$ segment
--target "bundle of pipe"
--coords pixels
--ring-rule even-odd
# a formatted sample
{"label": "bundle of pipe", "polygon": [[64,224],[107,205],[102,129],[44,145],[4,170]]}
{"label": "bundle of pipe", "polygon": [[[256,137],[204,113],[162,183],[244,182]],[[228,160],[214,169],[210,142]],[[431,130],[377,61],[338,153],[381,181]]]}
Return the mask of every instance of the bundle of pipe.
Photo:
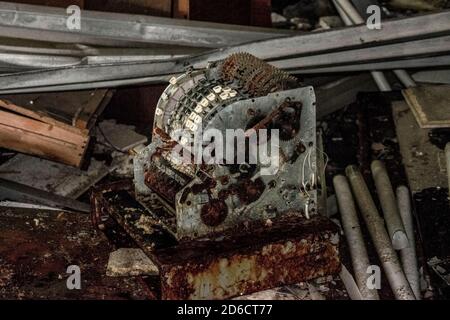
{"label": "bundle of pipe", "polygon": [[[409,190],[404,186],[398,186],[397,191],[397,201],[394,193],[387,172],[383,163],[377,160],[372,163],[372,173],[381,205],[384,215],[384,222],[381,217],[365,182],[359,170],[354,166],[347,166],[346,171],[346,177],[339,175],[335,177],[333,181],[344,231],[346,236],[356,280],[362,299],[378,299],[377,291],[368,287],[368,268],[370,264],[358,220],[353,197],[354,196],[375,247],[392,290],[396,298],[404,300],[420,299],[419,277],[415,247],[413,221],[409,194]],[[400,250],[401,257],[400,262],[394,249]],[[347,180],[350,180],[351,190]]]}
{"label": "bundle of pipe", "polygon": [[379,297],[376,289],[368,287],[367,282],[370,275],[367,271],[370,265],[368,256],[358,219],[353,197],[349,185],[345,176],[338,175],[334,177],[333,184],[336,194],[340,213],[341,213],[342,224],[349,248],[351,257],[353,270],[355,274],[356,282],[363,300],[378,300]]}
{"label": "bundle of pipe", "polygon": [[[0,76],[0,94],[12,93],[84,89],[161,82],[167,81],[169,76],[183,72],[187,67],[204,68],[208,62],[220,60],[235,52],[248,52],[268,61],[275,66],[296,73],[313,73],[406,68],[422,66],[435,66],[450,65],[450,11],[446,11],[413,17],[383,21],[381,29],[369,30],[365,24],[318,32],[296,35],[273,29],[248,28],[151,17],[82,11],[81,29],[68,31],[66,27],[67,16],[64,10],[46,7],[13,5],[0,2],[0,36],[28,39],[39,32],[39,39],[83,46],[89,50],[81,50],[81,59],[74,60],[73,56],[53,53],[42,57],[35,57],[36,49],[21,48],[20,66],[39,70],[12,73]],[[123,51],[113,55],[96,51],[89,44],[112,46]],[[152,53],[156,43],[166,45],[167,52]],[[14,68],[12,55],[4,55],[2,59],[7,60],[6,67]],[[46,68],[57,55],[68,60],[56,60],[52,68]],[[126,51],[140,46],[140,53]],[[211,48],[219,48],[214,50],[202,52]],[[9,54],[20,54],[14,51]]]}

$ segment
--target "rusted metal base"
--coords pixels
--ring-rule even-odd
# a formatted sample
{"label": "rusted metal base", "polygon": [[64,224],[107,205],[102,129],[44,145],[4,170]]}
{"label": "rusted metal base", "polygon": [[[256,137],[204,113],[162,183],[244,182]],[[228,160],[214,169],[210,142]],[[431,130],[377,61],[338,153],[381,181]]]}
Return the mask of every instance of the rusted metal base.
{"label": "rusted metal base", "polygon": [[269,221],[265,224],[257,223],[249,224],[238,230],[232,230],[219,239],[199,240],[177,243],[140,204],[133,200],[130,189],[116,190],[107,187],[104,192],[97,190],[93,195],[94,212],[107,213],[123,227],[158,267],[160,273],[161,299],[224,299],[284,285],[292,284],[339,272],[341,263],[339,257],[339,235],[337,226],[325,217],[316,217],[309,220],[299,219],[295,216],[288,215],[281,220]]}

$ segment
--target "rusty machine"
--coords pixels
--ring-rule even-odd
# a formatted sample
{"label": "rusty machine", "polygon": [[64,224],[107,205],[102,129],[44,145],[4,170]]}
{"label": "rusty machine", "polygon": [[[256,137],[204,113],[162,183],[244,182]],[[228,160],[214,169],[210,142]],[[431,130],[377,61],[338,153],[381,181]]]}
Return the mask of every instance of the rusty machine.
{"label": "rusty machine", "polygon": [[159,270],[161,296],[165,299],[217,299],[231,297],[286,284],[294,283],[337,272],[340,267],[338,252],[339,237],[335,226],[320,214],[317,195],[322,191],[316,136],[315,99],[313,87],[301,87],[294,77],[247,53],[236,53],[221,61],[213,62],[205,69],[191,70],[171,80],[156,106],[152,143],[134,158],[134,181],[128,184],[119,182],[95,191],[92,197],[94,222],[103,228],[109,218],[118,222],[155,263]]}

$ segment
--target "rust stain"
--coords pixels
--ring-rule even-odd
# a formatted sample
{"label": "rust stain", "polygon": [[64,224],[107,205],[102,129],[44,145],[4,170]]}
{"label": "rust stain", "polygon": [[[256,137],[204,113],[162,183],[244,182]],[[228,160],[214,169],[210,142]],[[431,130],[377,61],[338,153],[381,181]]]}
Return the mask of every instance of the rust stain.
{"label": "rust stain", "polygon": [[[308,280],[338,272],[340,268],[338,231],[324,220],[320,222],[314,222],[314,228],[310,225],[305,228],[304,222],[298,222],[297,228],[291,224],[285,239],[279,234],[273,234],[282,232],[279,228],[261,230],[245,236],[250,240],[235,239],[230,242],[225,240],[220,244],[211,243],[195,248],[181,244],[176,251],[170,250],[166,252],[155,252],[155,256],[160,259],[161,284],[163,299],[224,299],[263,290],[274,287]],[[168,256],[169,252],[173,254],[180,252],[177,259]],[[300,233],[294,235],[295,230]],[[201,255],[194,254],[201,251]]]}

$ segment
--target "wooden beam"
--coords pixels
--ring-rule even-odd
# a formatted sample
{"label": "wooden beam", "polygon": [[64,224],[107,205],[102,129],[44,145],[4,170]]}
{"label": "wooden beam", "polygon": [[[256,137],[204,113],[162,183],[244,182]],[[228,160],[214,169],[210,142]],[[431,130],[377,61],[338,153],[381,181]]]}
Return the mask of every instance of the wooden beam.
{"label": "wooden beam", "polygon": [[83,158],[89,142],[89,136],[75,133],[53,125],[19,115],[3,111],[0,111],[0,146],[21,152],[31,154],[77,167],[81,166]]}

